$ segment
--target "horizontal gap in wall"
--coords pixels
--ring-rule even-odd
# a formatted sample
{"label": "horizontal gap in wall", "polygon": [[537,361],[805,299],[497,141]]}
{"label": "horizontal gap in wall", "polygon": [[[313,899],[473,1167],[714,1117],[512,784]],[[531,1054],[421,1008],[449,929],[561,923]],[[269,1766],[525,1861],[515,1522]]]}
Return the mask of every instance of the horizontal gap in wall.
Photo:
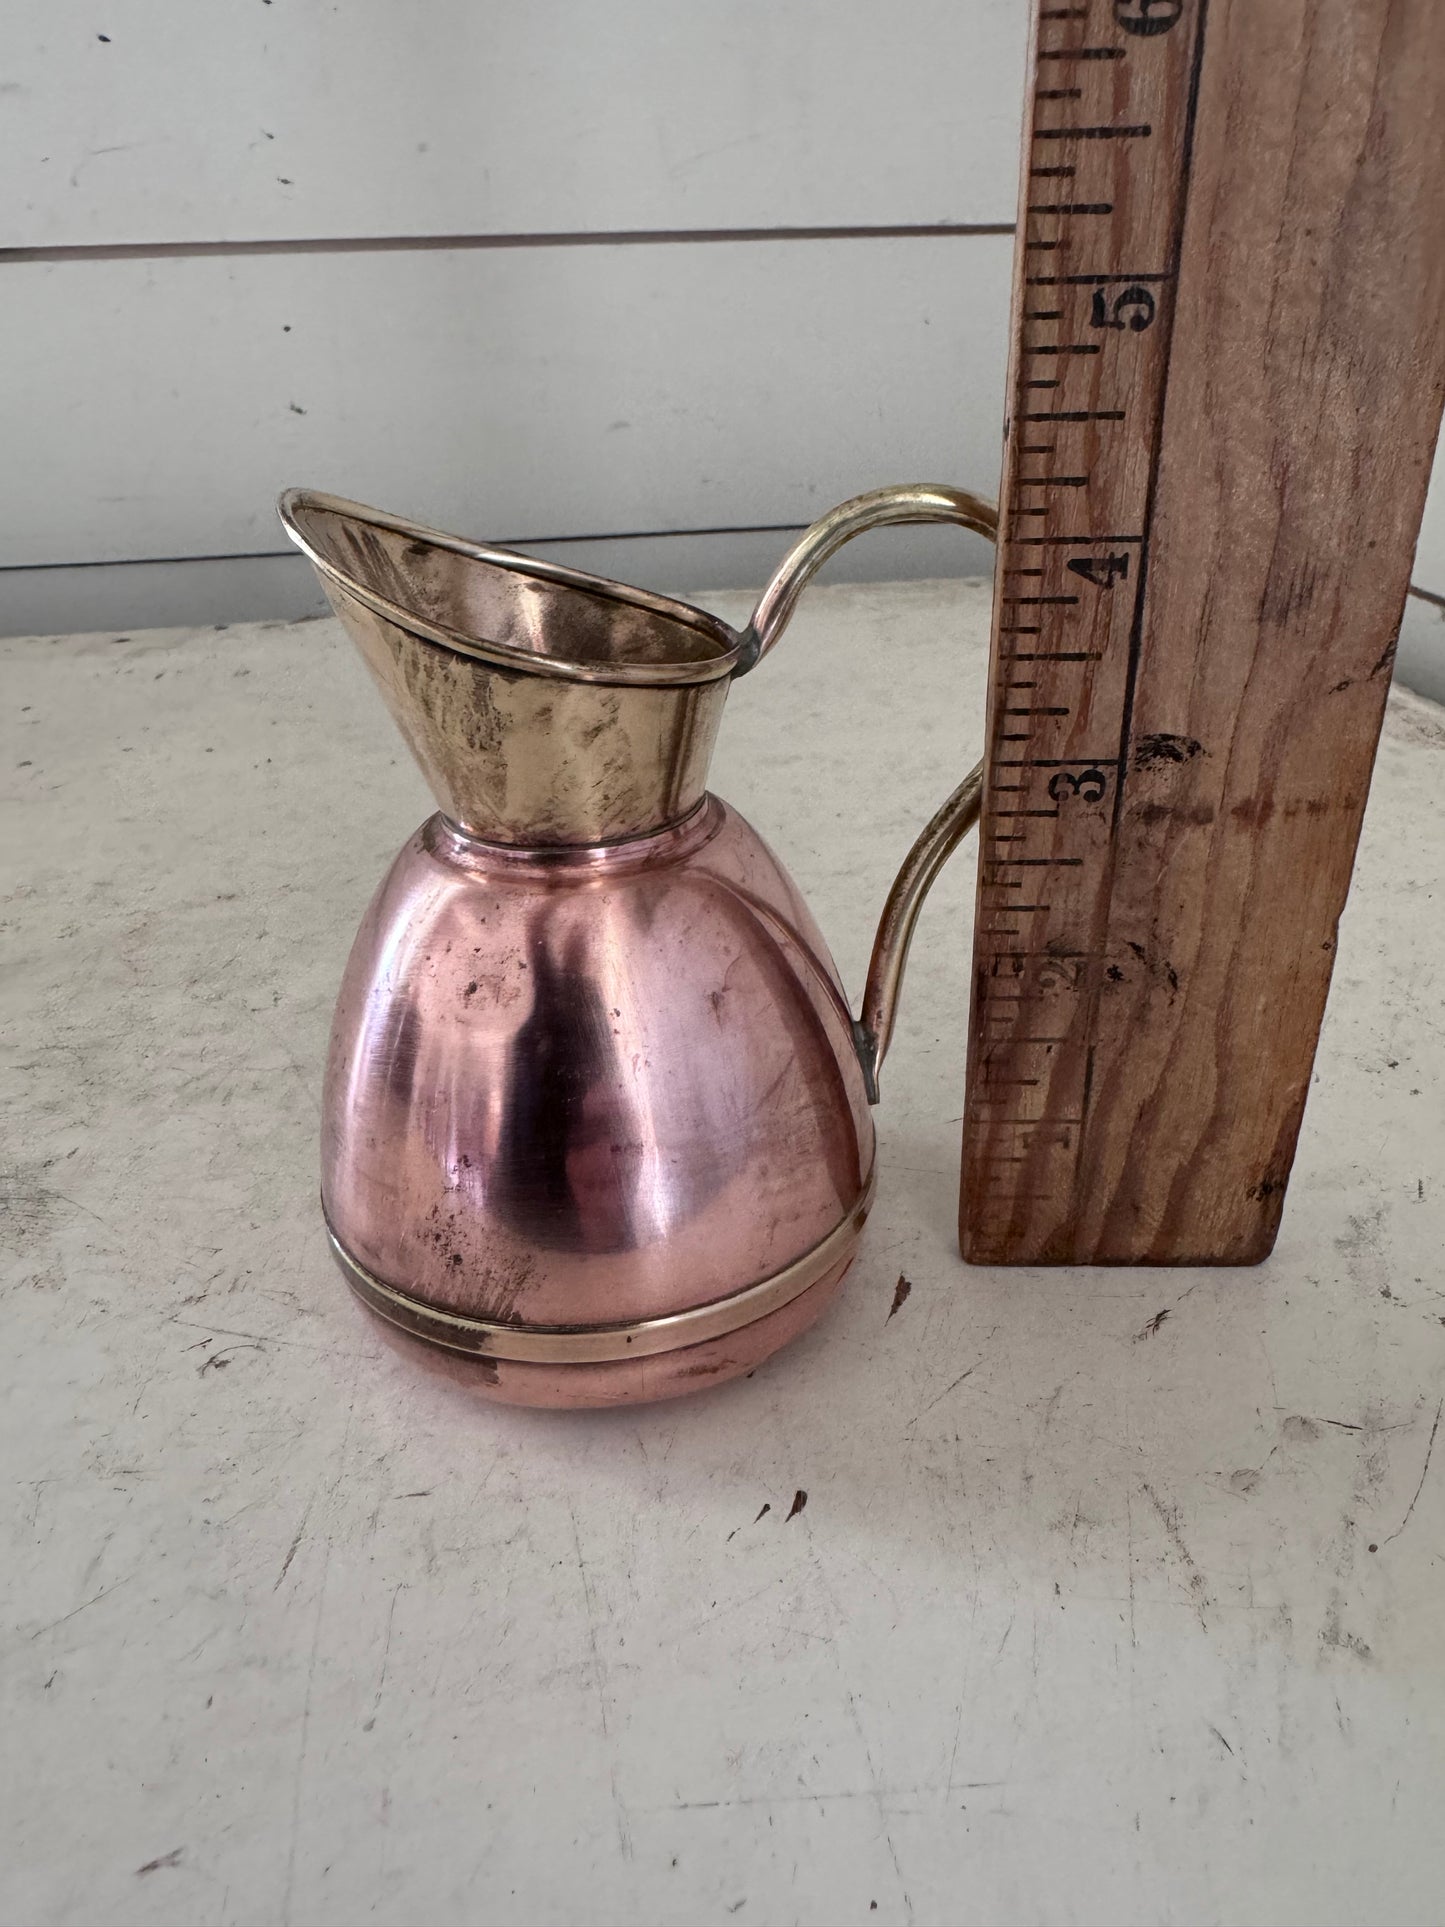
{"label": "horizontal gap in wall", "polygon": [[[549,537],[510,537],[487,541],[486,547],[525,550],[568,544],[618,542],[693,537],[800,533],[808,524],[800,522],[784,524],[733,525],[691,529],[657,529],[637,531],[556,535]],[[268,551],[229,552],[216,554],[110,558],[82,561],[0,564],[0,574],[49,570],[167,566],[180,564],[288,559],[297,552],[290,547]]]}
{"label": "horizontal gap in wall", "polygon": [[[129,634],[144,628],[194,628],[240,621],[299,620],[326,613],[326,598],[303,554],[293,551],[237,556],[0,571],[0,635]],[[605,537],[598,540],[551,538],[535,551],[577,569],[708,602],[708,591],[745,591],[755,595],[795,539],[797,524],[758,530]],[[984,540],[942,525],[890,527],[869,544],[852,545],[829,563],[825,576],[840,580],[916,579],[988,573],[993,555]]]}
{"label": "horizontal gap in wall", "polygon": [[0,265],[78,261],[313,254],[727,243],[734,242],[1012,236],[1014,223],[795,227],[592,231],[513,234],[467,234],[155,243],[107,243],[0,248]]}
{"label": "horizontal gap in wall", "polygon": [[[695,537],[719,537],[768,534],[801,534],[810,524],[800,523],[733,525],[688,529],[659,529],[619,532],[600,532],[544,537],[523,536],[501,538],[487,542],[484,546],[525,551],[586,543],[620,543]],[[176,556],[107,558],[98,560],[0,564],[0,575],[70,570],[166,567],[188,564],[291,560],[298,552],[290,547],[284,549]],[[1407,593],[1445,612],[1445,596],[1411,583]]]}

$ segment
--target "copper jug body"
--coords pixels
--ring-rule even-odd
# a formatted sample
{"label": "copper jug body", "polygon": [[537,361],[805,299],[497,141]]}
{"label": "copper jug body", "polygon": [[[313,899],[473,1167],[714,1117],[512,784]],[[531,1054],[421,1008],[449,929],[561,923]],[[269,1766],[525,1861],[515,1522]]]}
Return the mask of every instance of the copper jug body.
{"label": "copper jug body", "polygon": [[782,865],[737,810],[706,792],[707,766],[730,682],[768,653],[808,577],[843,540],[882,521],[952,520],[992,535],[993,509],[960,491],[918,485],[857,498],[817,524],[787,557],[741,634],[687,604],[439,533],[331,496],[289,490],[280,511],[366,661],[441,807],[401,850],[366,914],[345,972],[332,1031],[323,1102],[322,1201],[333,1252],[357,1296],[394,1327],[468,1359],[476,1387],[495,1399],[533,1405],[609,1405],[678,1396],[750,1370],[826,1310],[855,1254],[874,1191],[873,1104],[913,923],[931,879],[978,813],[977,770],[949,798],[914,845],[884,909],[860,1016],[855,1020],[822,935]]}

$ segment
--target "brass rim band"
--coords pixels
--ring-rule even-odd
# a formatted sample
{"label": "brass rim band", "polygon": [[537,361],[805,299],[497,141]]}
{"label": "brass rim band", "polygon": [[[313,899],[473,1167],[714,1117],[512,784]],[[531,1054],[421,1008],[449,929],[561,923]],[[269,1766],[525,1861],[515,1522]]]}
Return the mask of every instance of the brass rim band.
{"label": "brass rim band", "polygon": [[530,1363],[587,1364],[660,1354],[724,1336],[784,1307],[818,1283],[847,1256],[862,1229],[873,1200],[876,1174],[871,1169],[864,1190],[850,1212],[822,1241],[790,1265],[757,1284],[718,1300],[670,1315],[627,1323],[581,1327],[522,1326],[445,1311],[379,1281],[347,1252],[328,1221],[327,1231],[332,1250],[353,1291],[376,1313],[411,1334],[463,1353]]}

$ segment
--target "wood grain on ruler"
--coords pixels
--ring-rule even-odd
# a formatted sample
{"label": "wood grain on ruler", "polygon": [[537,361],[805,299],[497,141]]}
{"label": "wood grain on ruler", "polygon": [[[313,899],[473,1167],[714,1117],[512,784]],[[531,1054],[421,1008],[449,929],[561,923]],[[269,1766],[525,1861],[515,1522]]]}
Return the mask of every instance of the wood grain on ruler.
{"label": "wood grain on ruler", "polygon": [[1026,136],[978,900],[961,1233],[965,1256],[977,1262],[1256,1262],[1272,1249],[1303,1109],[1445,388],[1445,14],[1438,0],[1042,0],[1036,25],[1035,94]]}

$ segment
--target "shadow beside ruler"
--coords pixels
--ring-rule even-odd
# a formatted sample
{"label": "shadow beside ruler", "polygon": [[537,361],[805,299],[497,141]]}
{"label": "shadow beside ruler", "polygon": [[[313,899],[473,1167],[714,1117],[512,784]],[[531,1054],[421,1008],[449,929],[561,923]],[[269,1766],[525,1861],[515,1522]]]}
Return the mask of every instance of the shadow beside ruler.
{"label": "shadow beside ruler", "polygon": [[1435,0],[1039,0],[1025,142],[975,938],[960,1240],[972,1262],[1255,1263],[1272,1249],[1307,1090],[1445,392],[1445,12]]}

